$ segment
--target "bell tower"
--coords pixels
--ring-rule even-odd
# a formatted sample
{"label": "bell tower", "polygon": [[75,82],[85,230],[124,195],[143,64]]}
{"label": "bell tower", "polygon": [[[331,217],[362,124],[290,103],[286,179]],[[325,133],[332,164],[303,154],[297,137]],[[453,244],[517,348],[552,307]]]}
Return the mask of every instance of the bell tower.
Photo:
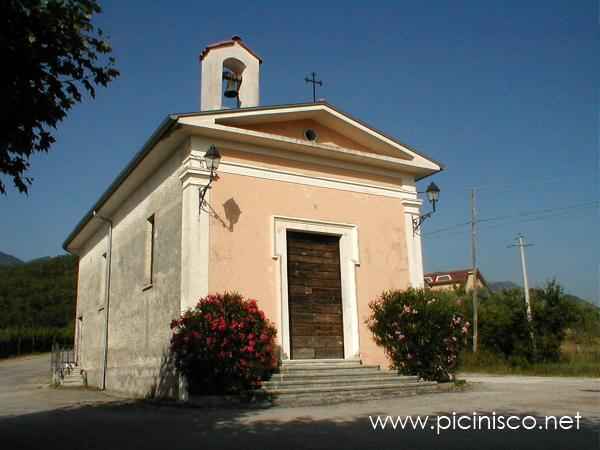
{"label": "bell tower", "polygon": [[261,59],[250,48],[245,45],[239,36],[234,36],[229,40],[215,43],[208,46],[203,50],[200,56],[201,68],[201,111],[217,110],[226,108],[225,98],[233,99],[234,107],[246,108],[259,105],[259,78]]}

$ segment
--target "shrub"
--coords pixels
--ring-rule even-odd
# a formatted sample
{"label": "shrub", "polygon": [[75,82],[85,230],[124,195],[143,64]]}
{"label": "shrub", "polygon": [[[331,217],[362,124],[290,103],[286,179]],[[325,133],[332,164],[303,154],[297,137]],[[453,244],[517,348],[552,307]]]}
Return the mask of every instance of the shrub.
{"label": "shrub", "polygon": [[457,362],[458,354],[464,344],[469,325],[460,314],[458,305],[449,294],[427,290],[410,289],[406,291],[386,291],[377,299],[369,304],[372,311],[367,323],[378,344],[383,346],[393,365],[400,373],[419,376],[428,380],[446,381],[453,377]]}
{"label": "shrub", "polygon": [[241,392],[256,386],[259,380],[276,366],[274,339],[277,331],[257,305],[256,300],[247,300],[236,293],[214,294],[201,299],[195,307],[187,311],[178,319],[170,323],[173,333],[171,341],[171,350],[176,366],[188,380],[191,394],[217,394]]}

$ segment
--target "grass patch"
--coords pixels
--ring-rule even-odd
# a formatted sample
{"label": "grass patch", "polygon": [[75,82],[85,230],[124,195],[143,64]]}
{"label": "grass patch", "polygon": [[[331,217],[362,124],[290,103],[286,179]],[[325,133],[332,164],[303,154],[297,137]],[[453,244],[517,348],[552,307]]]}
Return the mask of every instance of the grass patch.
{"label": "grass patch", "polygon": [[497,355],[485,352],[481,352],[475,356],[472,352],[467,352],[462,355],[461,363],[458,371],[510,375],[562,376],[583,377],[600,377],[600,352],[584,352],[576,354],[563,354],[560,361],[554,362],[545,362],[529,363],[523,359],[515,360],[508,360]]}

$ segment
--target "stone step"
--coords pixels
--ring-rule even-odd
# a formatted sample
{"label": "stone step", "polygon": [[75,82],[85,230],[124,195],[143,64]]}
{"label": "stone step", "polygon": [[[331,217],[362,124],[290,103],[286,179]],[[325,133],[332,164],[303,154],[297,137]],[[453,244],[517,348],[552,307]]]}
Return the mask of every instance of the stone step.
{"label": "stone step", "polygon": [[283,366],[294,366],[317,365],[324,365],[322,364],[331,365],[361,365],[362,363],[360,359],[301,359],[297,360],[283,360],[282,363]]}
{"label": "stone step", "polygon": [[299,376],[297,377],[314,376],[320,376],[324,377],[350,375],[360,375],[377,373],[381,372],[378,366],[356,366],[358,367],[338,368],[339,369],[329,368],[318,369],[320,368],[285,370],[281,370],[273,375],[279,375],[286,377]]}
{"label": "stone step", "polygon": [[278,371],[270,379],[263,382],[261,388],[253,391],[255,398],[277,405],[315,405],[401,396],[408,396],[437,391],[445,389],[437,383],[420,381],[414,376],[403,376],[394,371],[382,370],[376,365],[363,365],[360,360],[328,360],[298,360],[284,361]]}
{"label": "stone step", "polygon": [[340,369],[346,368],[349,369],[364,367],[359,360],[293,360],[291,361],[284,361],[279,369],[282,371],[309,370],[317,370]]}
{"label": "stone step", "polygon": [[81,374],[77,373],[79,374],[67,374],[63,376],[63,379],[81,379],[83,378]]}
{"label": "stone step", "polygon": [[67,376],[63,377],[63,381],[74,381],[83,380],[83,379],[81,375],[76,375],[78,376]]}
{"label": "stone step", "polygon": [[298,386],[284,387],[272,389],[264,389],[269,393],[273,395],[290,394],[318,393],[329,392],[339,392],[356,391],[374,389],[401,389],[429,385],[435,385],[435,382],[416,381],[418,382],[401,380],[399,380],[371,382],[373,383],[350,384],[329,385],[307,386],[306,385]]}
{"label": "stone step", "polygon": [[303,372],[300,373],[296,372],[276,373],[272,375],[270,379],[265,381],[275,381],[279,382],[286,381],[298,381],[302,380],[306,381],[313,380],[353,380],[357,378],[378,377],[383,378],[400,376],[395,372],[369,369],[367,370],[359,371],[355,370],[349,371],[344,371],[340,370],[336,371],[310,372],[309,373]]}
{"label": "stone step", "polygon": [[381,398],[404,397],[437,392],[445,392],[446,390],[437,383],[433,382],[417,382],[413,383],[401,383],[397,385],[358,385],[339,387],[336,389],[285,389],[269,391],[265,390],[272,405],[289,406],[320,405],[346,402],[353,401],[366,401]]}
{"label": "stone step", "polygon": [[63,373],[63,377],[59,384],[63,387],[83,387],[85,384],[81,369],[79,368],[74,368],[70,369],[65,369]]}
{"label": "stone step", "polygon": [[83,381],[81,379],[80,381],[74,382],[75,381],[65,382],[63,380],[63,382],[59,384],[64,387],[83,387],[84,385]]}
{"label": "stone step", "polygon": [[298,387],[329,387],[355,385],[376,385],[391,384],[395,385],[405,383],[413,383],[418,381],[418,377],[399,376],[395,374],[382,374],[384,373],[370,376],[332,377],[327,378],[319,377],[312,377],[291,379],[272,379],[262,383],[262,387],[268,390]]}

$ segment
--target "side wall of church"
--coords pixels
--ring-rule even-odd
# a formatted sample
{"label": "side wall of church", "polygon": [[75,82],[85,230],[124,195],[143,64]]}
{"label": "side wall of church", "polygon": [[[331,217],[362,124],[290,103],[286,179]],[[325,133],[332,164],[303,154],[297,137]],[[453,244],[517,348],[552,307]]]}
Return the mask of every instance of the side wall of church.
{"label": "side wall of church", "polygon": [[[138,189],[112,214],[113,230],[108,338],[108,356],[106,388],[138,395],[174,395],[173,387],[176,383],[168,368],[165,354],[169,341],[171,320],[179,315],[180,307],[181,223],[182,211],[181,183],[177,175],[186,151],[182,147],[162,163],[159,169],[147,177]],[[78,333],[80,364],[86,372],[89,386],[102,386],[104,350],[106,258],[108,226],[104,225],[86,244],[80,255],[77,315],[79,324]],[[152,284],[148,283],[148,248],[149,220],[153,216],[154,223],[154,251],[152,261]]]}

